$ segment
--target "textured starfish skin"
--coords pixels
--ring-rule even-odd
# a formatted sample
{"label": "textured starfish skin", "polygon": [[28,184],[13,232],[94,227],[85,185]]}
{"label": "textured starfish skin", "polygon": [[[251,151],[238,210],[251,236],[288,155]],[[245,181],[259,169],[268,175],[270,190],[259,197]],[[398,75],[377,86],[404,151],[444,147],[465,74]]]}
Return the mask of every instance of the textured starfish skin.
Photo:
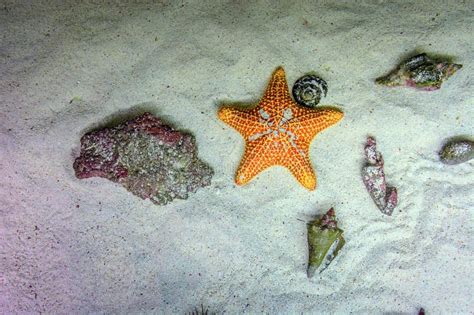
{"label": "textured starfish skin", "polygon": [[309,155],[310,143],[317,134],[342,119],[344,113],[331,109],[316,109],[303,107],[294,102],[290,95],[283,68],[279,67],[273,74],[264,95],[258,104],[252,108],[246,109],[235,108],[228,106],[224,106],[219,109],[218,115],[220,119],[238,131],[244,138],[246,142],[245,152],[237,172],[235,180],[236,184],[243,185],[247,183],[262,171],[271,166],[278,165],[288,168],[300,183],[309,190],[314,190],[316,186],[316,176],[311,166]]}

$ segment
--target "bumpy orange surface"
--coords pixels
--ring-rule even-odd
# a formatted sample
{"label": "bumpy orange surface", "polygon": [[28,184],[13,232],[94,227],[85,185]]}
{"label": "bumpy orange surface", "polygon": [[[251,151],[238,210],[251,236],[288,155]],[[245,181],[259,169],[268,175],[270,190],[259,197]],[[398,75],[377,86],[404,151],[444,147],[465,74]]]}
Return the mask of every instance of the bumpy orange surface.
{"label": "bumpy orange surface", "polygon": [[283,68],[279,67],[274,73],[262,99],[255,107],[247,109],[224,106],[220,109],[218,114],[220,119],[237,130],[244,138],[246,142],[245,152],[235,178],[236,184],[241,185],[246,184],[260,172],[273,165],[280,165],[288,168],[301,184],[309,190],[314,190],[316,186],[316,176],[312,168],[309,158],[309,147],[312,140],[318,133],[342,119],[344,113],[331,109],[314,109],[301,106],[294,102],[290,95]]}

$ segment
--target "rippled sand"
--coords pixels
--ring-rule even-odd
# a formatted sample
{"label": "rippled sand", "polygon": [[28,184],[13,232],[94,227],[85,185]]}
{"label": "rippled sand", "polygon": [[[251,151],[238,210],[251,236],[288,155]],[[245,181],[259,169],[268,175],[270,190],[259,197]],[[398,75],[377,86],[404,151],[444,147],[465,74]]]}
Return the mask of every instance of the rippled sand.
{"label": "rippled sand", "polygon": [[[450,167],[439,162],[436,155],[444,139],[455,135],[474,135],[472,1],[418,1],[310,3],[225,1],[161,1],[154,4],[88,1],[74,3],[7,1],[0,7],[1,44],[0,51],[0,173],[0,313],[185,313],[202,304],[217,313],[416,313],[421,306],[430,314],[470,313],[474,308],[473,248],[474,161]],[[85,132],[121,117],[134,115],[148,110],[196,136],[200,158],[210,164],[216,172],[211,185],[188,198],[161,207],[136,197],[120,186],[101,178],[78,180],[71,165],[79,150],[79,139]],[[321,133],[312,143],[310,155],[318,177],[318,189],[308,193],[284,168],[270,168],[245,187],[234,186],[233,177],[245,146],[241,136],[216,118],[219,104],[233,102],[257,102],[275,68],[284,66],[290,86],[301,75],[313,70],[328,82],[329,92],[320,104],[338,106],[346,115],[339,124]],[[434,93],[375,86],[373,80],[386,73],[407,57],[421,51],[451,56],[465,66]],[[345,232],[346,245],[329,268],[311,280],[306,279],[307,246],[305,222],[335,206],[340,226]],[[385,160],[386,180],[399,190],[399,204],[392,217],[383,216],[368,195],[360,177],[366,135],[374,135]]]}

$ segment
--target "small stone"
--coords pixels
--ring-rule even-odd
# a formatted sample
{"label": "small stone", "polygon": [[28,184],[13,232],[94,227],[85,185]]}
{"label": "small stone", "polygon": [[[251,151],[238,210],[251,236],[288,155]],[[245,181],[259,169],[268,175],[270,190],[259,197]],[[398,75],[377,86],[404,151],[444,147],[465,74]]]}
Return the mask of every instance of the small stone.
{"label": "small stone", "polygon": [[81,154],[75,161],[73,165],[77,178],[102,177],[121,184],[129,191],[143,199],[149,199],[153,202],[160,205],[166,204],[176,198],[187,199],[190,192],[195,192],[198,188],[210,185],[214,171],[197,157],[197,149],[194,137],[188,134],[182,133],[166,125],[158,118],[148,112],[134,119],[113,127],[91,132],[81,138]]}
{"label": "small stone", "polygon": [[458,164],[469,161],[469,160],[474,158],[474,141],[466,139],[454,139],[447,142],[443,147],[439,153],[440,160],[444,163],[451,165]]}

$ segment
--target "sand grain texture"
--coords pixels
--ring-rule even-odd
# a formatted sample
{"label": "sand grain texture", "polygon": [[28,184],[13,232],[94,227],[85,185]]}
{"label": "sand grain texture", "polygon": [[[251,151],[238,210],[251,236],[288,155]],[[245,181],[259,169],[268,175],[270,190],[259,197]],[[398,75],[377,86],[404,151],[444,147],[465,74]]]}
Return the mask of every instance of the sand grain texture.
{"label": "sand grain texture", "polygon": [[[119,2],[3,1],[0,10],[1,41],[0,54],[0,173],[0,313],[184,313],[203,303],[212,311],[231,313],[415,313],[421,305],[431,314],[470,313],[473,309],[473,227],[474,183],[473,161],[449,167],[436,160],[443,140],[456,135],[473,135],[473,1],[402,1],[312,2],[168,1],[129,4]],[[200,157],[216,170],[212,184],[189,197],[161,207],[135,197],[120,186],[101,178],[78,180],[71,165],[78,154],[80,138],[86,131],[148,111],[195,135]],[[312,70],[328,82],[330,91],[320,104],[335,105],[346,113],[342,122],[320,134],[311,146],[310,156],[320,184],[315,192],[307,192],[284,168],[272,168],[244,187],[236,187],[232,181],[244,148],[241,136],[216,118],[219,104],[233,102],[256,102],[262,95],[271,74],[278,66],[284,66],[290,86],[302,75]],[[428,93],[407,89],[376,87],[372,80],[387,73],[402,60],[417,51],[455,56],[455,62],[465,65],[439,91]],[[307,250],[305,221],[328,210],[334,205],[340,226],[345,232],[346,245],[331,266],[320,276],[309,281],[306,276]],[[399,190],[399,205],[390,218],[381,214],[369,196],[360,177],[366,135],[374,135],[384,156],[387,180]]]}

